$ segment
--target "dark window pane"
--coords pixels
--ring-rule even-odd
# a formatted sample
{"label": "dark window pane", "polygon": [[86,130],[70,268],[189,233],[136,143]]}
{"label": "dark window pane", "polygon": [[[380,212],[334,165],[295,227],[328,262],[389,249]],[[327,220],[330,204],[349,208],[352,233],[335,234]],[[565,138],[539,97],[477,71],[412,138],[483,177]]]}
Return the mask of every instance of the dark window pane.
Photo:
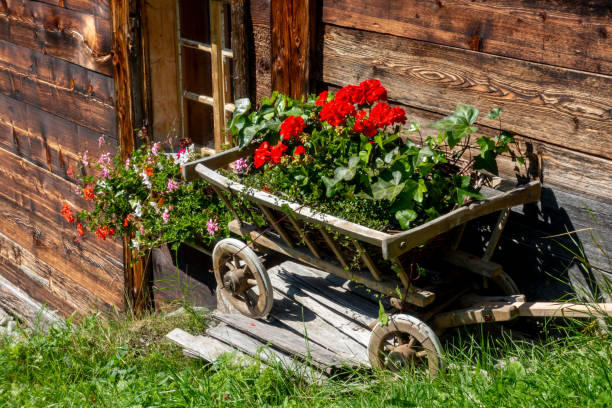
{"label": "dark window pane", "polygon": [[211,58],[210,53],[192,48],[184,47],[182,49],[183,79],[183,89],[185,90],[212,97],[212,86],[211,63]]}
{"label": "dark window pane", "polygon": [[214,126],[213,117],[213,111],[212,106],[185,99],[186,131],[186,136],[191,138],[193,143],[199,146],[214,148],[214,135],[213,130]]}
{"label": "dark window pane", "polygon": [[192,40],[203,42],[209,44],[210,42],[210,32],[209,27],[210,23],[209,12],[209,0],[179,0],[180,12],[181,37]]}

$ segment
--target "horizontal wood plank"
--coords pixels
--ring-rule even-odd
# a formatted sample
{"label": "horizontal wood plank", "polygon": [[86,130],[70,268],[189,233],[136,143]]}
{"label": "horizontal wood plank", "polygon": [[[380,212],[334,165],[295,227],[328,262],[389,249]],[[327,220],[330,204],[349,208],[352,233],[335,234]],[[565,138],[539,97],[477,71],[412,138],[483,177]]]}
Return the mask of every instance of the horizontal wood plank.
{"label": "horizontal wood plank", "polygon": [[100,17],[74,10],[30,0],[6,0],[0,3],[0,38],[48,55],[66,60],[109,76],[112,74],[111,57],[110,23],[107,15]]}
{"label": "horizontal wood plank", "polygon": [[323,0],[322,22],[352,28],[390,34],[439,44],[570,68],[612,75],[612,6],[609,1],[591,2],[552,1],[548,0],[521,2],[510,0],[355,0],[349,1]]}
{"label": "horizontal wood plank", "polygon": [[[114,152],[117,144],[116,140],[110,137],[105,137],[105,144],[99,147],[98,140],[101,134],[49,113],[22,102],[0,94],[0,146],[7,150],[26,158],[41,167],[63,177],[68,177],[68,168],[78,171],[82,152],[87,150],[89,157],[95,160],[101,154],[110,151]],[[93,169],[88,171],[93,173]]]}
{"label": "horizontal wood plank", "polygon": [[109,17],[109,0],[37,0],[37,1],[65,8],[71,10],[80,11],[85,13],[107,18]]}
{"label": "horizontal wood plank", "polygon": [[25,76],[43,81],[63,89],[73,91],[87,97],[93,98],[104,103],[112,104],[114,91],[112,78],[84,68],[78,65],[14,44],[7,41],[0,40],[0,63],[7,69],[17,73],[21,76]]}
{"label": "horizontal wood plank", "polygon": [[0,62],[0,94],[16,99],[95,131],[112,137],[116,136],[116,116],[114,106],[110,103],[102,101],[87,94],[83,94],[69,88],[60,87],[30,75],[24,74]]}
{"label": "horizontal wood plank", "polygon": [[[356,83],[369,78],[380,79],[393,100],[414,107],[443,114],[451,113],[457,104],[462,103],[476,106],[484,112],[496,107],[504,108],[504,128],[525,136],[559,146],[567,146],[570,139],[572,150],[611,159],[612,155],[612,139],[605,136],[612,132],[612,77],[574,71],[452,48],[394,36],[366,32],[325,25],[323,37],[323,49],[322,78],[325,82],[342,86],[348,83]],[[488,119],[483,119],[478,123],[494,127],[498,124]]]}
{"label": "horizontal wood plank", "polygon": [[26,293],[18,287],[0,276],[0,307],[6,311],[22,320],[26,324],[32,328],[36,322],[39,329],[47,328],[53,325],[61,325],[62,321],[58,314],[46,307],[42,304],[35,301]]}
{"label": "horizontal wood plank", "polygon": [[45,263],[0,232],[0,273],[3,277],[30,294],[36,301],[48,304],[59,311],[65,316],[69,316],[73,312],[83,313],[98,309],[110,311],[110,306],[101,301],[91,292],[68,278],[61,272]]}

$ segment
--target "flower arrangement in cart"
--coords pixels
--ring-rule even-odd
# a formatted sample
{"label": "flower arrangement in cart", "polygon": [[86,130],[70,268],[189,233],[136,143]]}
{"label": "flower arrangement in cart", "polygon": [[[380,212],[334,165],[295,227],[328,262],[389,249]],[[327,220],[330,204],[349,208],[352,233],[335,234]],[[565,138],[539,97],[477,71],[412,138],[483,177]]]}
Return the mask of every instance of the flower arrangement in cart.
{"label": "flower arrangement in cart", "polygon": [[[99,239],[106,240],[118,235],[125,235],[131,238],[130,244],[142,256],[150,249],[170,242],[175,250],[179,242],[196,242],[207,245],[228,234],[226,227],[228,214],[224,205],[205,182],[188,183],[181,179],[181,166],[197,157],[194,147],[188,140],[182,140],[176,153],[164,153],[164,147],[170,150],[172,141],[150,143],[145,129],[137,132],[143,142],[142,146],[131,153],[127,159],[123,160],[119,151],[113,158],[109,151],[92,160],[88,155],[88,150],[82,153],[80,174],[74,176],[78,182],[75,192],[87,202],[84,209],[76,212],[69,203],[65,202],[61,212],[66,221],[74,225],[79,236],[84,237],[89,230]],[[102,136],[99,140],[99,149],[108,144]]]}
{"label": "flower arrangement in cart", "polygon": [[[522,164],[522,159],[509,151],[514,139],[510,134],[501,130],[494,136],[473,136],[479,130],[474,125],[480,113],[475,107],[458,105],[454,113],[429,126],[438,131],[437,135],[423,137],[418,123],[408,121],[406,113],[401,107],[389,105],[387,91],[378,80],[366,80],[357,85],[346,85],[334,94],[326,91],[302,101],[275,93],[269,98],[264,98],[259,109],[253,111],[247,99],[238,100],[230,128],[240,147],[255,147],[253,155],[236,161],[234,168],[243,183],[251,187],[302,203],[321,211],[380,230],[408,229],[433,219],[473,200],[485,198],[477,191],[484,180],[498,173],[497,158],[508,151]],[[500,119],[501,109],[494,109],[485,117],[492,119]],[[479,155],[471,157],[474,141],[480,150]]]}

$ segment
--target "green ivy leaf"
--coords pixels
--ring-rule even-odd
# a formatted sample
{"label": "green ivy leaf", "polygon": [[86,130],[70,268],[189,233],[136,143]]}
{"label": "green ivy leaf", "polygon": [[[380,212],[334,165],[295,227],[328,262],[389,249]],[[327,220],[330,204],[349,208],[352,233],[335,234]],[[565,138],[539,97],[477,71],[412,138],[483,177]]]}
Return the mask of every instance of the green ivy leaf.
{"label": "green ivy leaf", "polygon": [[502,108],[495,108],[490,111],[490,112],[486,117],[486,118],[491,119],[497,119],[501,117],[502,112]]}
{"label": "green ivy leaf", "polygon": [[496,156],[494,152],[488,151],[482,155],[474,158],[474,169],[477,170],[482,169],[487,171],[495,175],[498,175],[498,168],[496,160]]}
{"label": "green ivy leaf", "polygon": [[473,106],[465,105],[457,105],[454,115],[459,119],[461,123],[468,125],[472,125],[477,119],[479,114],[479,110]]}
{"label": "green ivy leaf", "polygon": [[425,182],[423,179],[419,179],[413,197],[415,201],[421,203],[423,200],[424,195],[427,191],[427,185],[426,187]]}
{"label": "green ivy leaf", "polygon": [[405,209],[396,212],[395,217],[398,221],[399,222],[402,229],[409,229],[410,227],[410,223],[416,219],[418,215],[417,214],[414,210],[409,209]]}
{"label": "green ivy leaf", "polygon": [[381,200],[386,199],[392,201],[401,193],[405,185],[405,183],[394,184],[394,183],[379,178],[379,180],[371,185],[372,193],[375,200]]}

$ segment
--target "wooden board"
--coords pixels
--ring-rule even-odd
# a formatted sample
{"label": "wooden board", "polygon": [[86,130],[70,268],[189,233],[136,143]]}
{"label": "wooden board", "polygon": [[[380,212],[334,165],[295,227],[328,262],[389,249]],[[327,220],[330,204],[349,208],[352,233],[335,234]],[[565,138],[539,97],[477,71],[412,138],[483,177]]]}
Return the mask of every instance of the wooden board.
{"label": "wooden board", "polygon": [[570,68],[612,75],[612,5],[609,1],[581,2],[540,0],[534,1],[492,0],[353,0],[349,1],[323,0],[322,22],[369,31],[384,33],[466,49]]}
{"label": "wooden board", "polygon": [[63,322],[57,314],[47,308],[42,304],[35,301],[18,287],[12,284],[0,276],[0,307],[11,314],[18,317],[26,324],[31,327],[38,321],[38,328],[47,328],[53,325],[61,325]]}
{"label": "wooden board", "polygon": [[111,61],[110,22],[107,16],[102,17],[30,0],[6,0],[0,4],[0,39],[7,40],[13,43],[80,65],[84,67],[107,75],[111,75]]}
{"label": "wooden board", "polygon": [[63,7],[67,9],[84,12],[85,13],[94,15],[99,16],[104,18],[108,18],[109,12],[109,0],[38,0],[38,1],[52,5]]}
{"label": "wooden board", "polygon": [[152,108],[153,114],[152,125],[153,137],[157,140],[164,140],[171,136],[181,135],[181,120],[180,115],[177,82],[177,59],[176,0],[164,0],[152,2],[146,2],[144,10],[147,30],[151,91]]}
{"label": "wooden board", "polygon": [[288,331],[280,329],[268,323],[252,319],[242,315],[214,314],[214,318],[250,335],[260,341],[266,343],[273,340],[275,347],[284,352],[294,355],[302,360],[310,362],[316,367],[326,372],[332,367],[344,366],[347,362],[335,354],[301,336]]}
{"label": "wooden board", "polygon": [[198,336],[194,336],[180,329],[176,328],[164,336],[169,340],[184,348],[186,350],[191,354],[199,357],[207,361],[211,362],[215,361],[224,354],[231,353],[235,355],[235,361],[239,363],[248,364],[250,361],[243,353],[222,342],[210,337]]}
{"label": "wooden board", "polygon": [[[388,90],[389,98],[398,102],[422,109],[445,114],[452,112],[458,103],[474,105],[484,112],[496,107],[504,108],[504,128],[540,141],[565,146],[571,136],[572,149],[608,159],[612,158],[612,139],[604,137],[611,132],[612,77],[574,71],[469,51],[403,38],[325,25],[324,29],[322,57],[322,81],[342,86],[371,78],[379,78]],[[484,118],[478,123],[495,127],[498,123]]]}

